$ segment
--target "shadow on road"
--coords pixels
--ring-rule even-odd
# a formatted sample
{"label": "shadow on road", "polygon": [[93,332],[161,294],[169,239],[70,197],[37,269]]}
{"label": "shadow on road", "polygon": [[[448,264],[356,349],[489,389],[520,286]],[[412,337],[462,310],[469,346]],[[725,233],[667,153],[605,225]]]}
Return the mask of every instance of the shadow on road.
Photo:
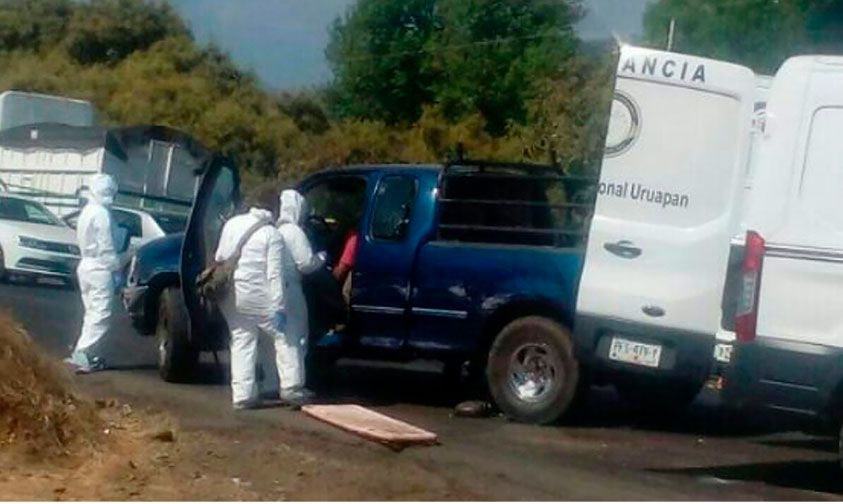
{"label": "shadow on road", "polygon": [[678,474],[691,476],[721,484],[727,484],[731,481],[758,482],[773,486],[838,494],[843,492],[843,480],[840,476],[840,466],[837,460],[825,461],[801,461],[773,462],[739,465],[684,469],[652,470],[656,472],[666,474]]}
{"label": "shadow on road", "polygon": [[[781,420],[744,415],[720,407],[714,391],[704,390],[693,404],[685,410],[648,411],[620,401],[612,386],[592,388],[586,401],[561,422],[567,428],[631,428],[640,430],[722,438],[756,436],[795,430],[795,425]],[[354,402],[373,407],[407,403],[431,407],[452,408],[460,401],[479,398],[475,388],[446,378],[436,365],[425,369],[410,369],[389,365],[377,365],[361,362],[336,366],[329,372],[319,390],[320,399],[329,402]]]}
{"label": "shadow on road", "polygon": [[371,407],[392,405],[398,403],[408,403],[436,407],[453,407],[463,396],[463,390],[457,385],[449,383],[438,369],[427,370],[411,369],[404,369],[387,365],[382,366],[362,364],[343,364],[333,367],[322,379],[318,388],[320,399],[329,402],[354,402]]}

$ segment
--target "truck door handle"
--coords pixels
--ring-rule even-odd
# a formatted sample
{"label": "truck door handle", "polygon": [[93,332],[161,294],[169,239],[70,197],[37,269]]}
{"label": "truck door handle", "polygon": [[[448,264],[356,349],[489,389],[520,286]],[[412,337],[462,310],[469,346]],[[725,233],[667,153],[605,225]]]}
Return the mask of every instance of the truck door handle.
{"label": "truck door handle", "polygon": [[639,257],[643,251],[639,248],[634,246],[633,243],[627,240],[622,240],[615,243],[605,243],[604,248],[609,252],[624,259],[633,259]]}

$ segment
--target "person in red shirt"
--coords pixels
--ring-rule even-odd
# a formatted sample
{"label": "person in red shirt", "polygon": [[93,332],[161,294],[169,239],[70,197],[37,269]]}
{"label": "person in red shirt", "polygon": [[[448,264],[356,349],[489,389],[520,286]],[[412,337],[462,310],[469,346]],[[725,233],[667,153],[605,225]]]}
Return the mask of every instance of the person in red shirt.
{"label": "person in red shirt", "polygon": [[334,277],[342,287],[342,293],[347,305],[350,303],[351,285],[351,273],[355,264],[358,245],[358,233],[356,229],[352,229],[347,235],[343,246],[343,250],[339,261],[333,272]]}

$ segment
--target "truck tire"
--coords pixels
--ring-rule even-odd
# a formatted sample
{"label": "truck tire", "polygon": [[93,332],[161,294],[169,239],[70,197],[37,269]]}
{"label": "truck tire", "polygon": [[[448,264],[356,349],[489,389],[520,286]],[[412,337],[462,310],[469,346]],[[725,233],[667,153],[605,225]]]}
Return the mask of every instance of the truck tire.
{"label": "truck tire", "polygon": [[186,380],[194,369],[198,356],[198,351],[191,343],[189,337],[189,317],[180,290],[175,287],[167,287],[160,293],[158,307],[158,315],[155,334],[158,351],[158,363],[159,373],[162,379],[168,382],[177,382]]}
{"label": "truck tire", "polygon": [[570,332],[554,320],[537,316],[530,316],[515,320],[504,327],[497,336],[489,352],[486,369],[486,376],[491,394],[499,409],[511,419],[526,423],[547,424],[557,421],[568,411],[578,390],[579,366],[574,355]]}

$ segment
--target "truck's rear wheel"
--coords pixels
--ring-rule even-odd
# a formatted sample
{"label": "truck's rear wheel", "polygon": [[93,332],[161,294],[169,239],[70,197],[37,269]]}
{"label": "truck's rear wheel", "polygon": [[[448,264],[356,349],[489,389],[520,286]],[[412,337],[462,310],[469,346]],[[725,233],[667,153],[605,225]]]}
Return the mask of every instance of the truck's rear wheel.
{"label": "truck's rear wheel", "polygon": [[156,327],[156,340],[158,351],[158,363],[159,373],[162,379],[169,382],[183,381],[188,378],[195,367],[198,357],[198,350],[191,343],[189,337],[189,317],[180,290],[174,287],[164,288],[160,295],[158,315]]}
{"label": "truck's rear wheel", "polygon": [[574,356],[570,332],[555,321],[543,317],[531,316],[515,320],[503,328],[496,338],[489,352],[486,373],[489,389],[497,405],[504,414],[517,421],[544,424],[556,421],[570,408],[578,388],[579,366]]}

